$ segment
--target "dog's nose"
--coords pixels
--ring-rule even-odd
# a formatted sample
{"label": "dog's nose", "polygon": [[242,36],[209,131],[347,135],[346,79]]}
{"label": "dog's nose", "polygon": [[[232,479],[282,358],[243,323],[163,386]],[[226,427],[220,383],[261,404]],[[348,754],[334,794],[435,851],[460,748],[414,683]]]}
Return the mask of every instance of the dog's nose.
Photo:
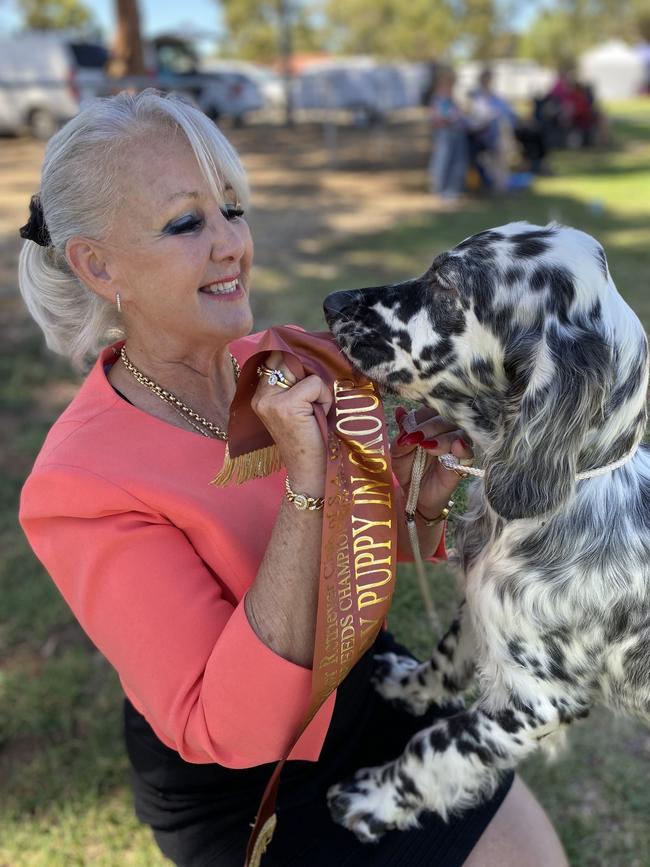
{"label": "dog's nose", "polygon": [[357,293],[352,290],[345,290],[333,293],[326,297],[324,304],[324,312],[326,320],[330,326],[341,318],[356,303],[356,299]]}

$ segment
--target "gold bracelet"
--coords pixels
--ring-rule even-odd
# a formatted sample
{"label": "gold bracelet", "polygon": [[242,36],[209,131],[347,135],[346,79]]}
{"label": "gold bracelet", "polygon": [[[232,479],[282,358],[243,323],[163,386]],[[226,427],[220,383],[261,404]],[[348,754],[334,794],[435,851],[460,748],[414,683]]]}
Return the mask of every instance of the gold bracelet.
{"label": "gold bracelet", "polygon": [[454,501],[450,500],[437,516],[429,518],[422,514],[418,508],[415,509],[415,512],[421,519],[427,527],[432,527],[447,519],[454,505]]}
{"label": "gold bracelet", "polygon": [[291,487],[287,476],[285,480],[285,486],[287,499],[298,509],[302,511],[307,510],[314,511],[323,509],[324,505],[324,498],[315,498],[299,493],[294,492]]}

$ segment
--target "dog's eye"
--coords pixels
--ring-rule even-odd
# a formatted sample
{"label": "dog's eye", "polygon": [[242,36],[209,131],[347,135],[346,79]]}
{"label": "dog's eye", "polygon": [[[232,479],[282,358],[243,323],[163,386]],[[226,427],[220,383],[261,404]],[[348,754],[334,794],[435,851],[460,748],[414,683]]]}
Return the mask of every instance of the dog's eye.
{"label": "dog's eye", "polygon": [[443,289],[451,291],[454,287],[448,277],[444,273],[436,272],[436,280],[439,285]]}

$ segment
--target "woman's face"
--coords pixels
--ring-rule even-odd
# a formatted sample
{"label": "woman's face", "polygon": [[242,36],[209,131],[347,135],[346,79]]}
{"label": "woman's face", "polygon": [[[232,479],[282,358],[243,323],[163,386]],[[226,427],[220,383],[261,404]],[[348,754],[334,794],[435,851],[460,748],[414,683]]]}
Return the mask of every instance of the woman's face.
{"label": "woman's face", "polygon": [[249,332],[253,326],[249,298],[253,245],[248,225],[236,206],[234,191],[227,193],[225,205],[214,200],[189,145],[178,135],[167,139],[161,134],[158,140],[145,141],[129,150],[123,175],[122,199],[105,245],[121,300],[127,335],[146,344],[155,339],[159,350],[182,354],[214,350]]}

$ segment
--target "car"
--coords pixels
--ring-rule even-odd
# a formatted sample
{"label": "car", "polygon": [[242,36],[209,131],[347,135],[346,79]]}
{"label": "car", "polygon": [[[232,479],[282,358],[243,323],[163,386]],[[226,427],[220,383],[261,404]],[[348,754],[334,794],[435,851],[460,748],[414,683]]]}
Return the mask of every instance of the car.
{"label": "car", "polygon": [[202,60],[200,68],[202,72],[238,73],[251,80],[261,92],[265,108],[274,109],[282,109],[286,104],[285,84],[282,77],[272,70],[255,63],[234,59],[216,59],[211,58]]}
{"label": "car", "polygon": [[109,56],[106,46],[96,41],[87,41],[66,33],[27,32],[13,37],[0,39],[0,130],[4,133],[18,134],[27,131],[37,138],[45,141],[64,123],[78,113],[81,105],[88,99],[105,93],[108,87],[105,69]]}
{"label": "car", "polygon": [[208,116],[215,121],[228,116],[236,123],[242,123],[247,115],[264,107],[265,102],[260,86],[247,75],[235,69],[204,69],[199,57],[188,42],[175,36],[158,36],[146,46],[147,66],[154,77],[156,85],[165,90],[172,90],[187,96]]}

